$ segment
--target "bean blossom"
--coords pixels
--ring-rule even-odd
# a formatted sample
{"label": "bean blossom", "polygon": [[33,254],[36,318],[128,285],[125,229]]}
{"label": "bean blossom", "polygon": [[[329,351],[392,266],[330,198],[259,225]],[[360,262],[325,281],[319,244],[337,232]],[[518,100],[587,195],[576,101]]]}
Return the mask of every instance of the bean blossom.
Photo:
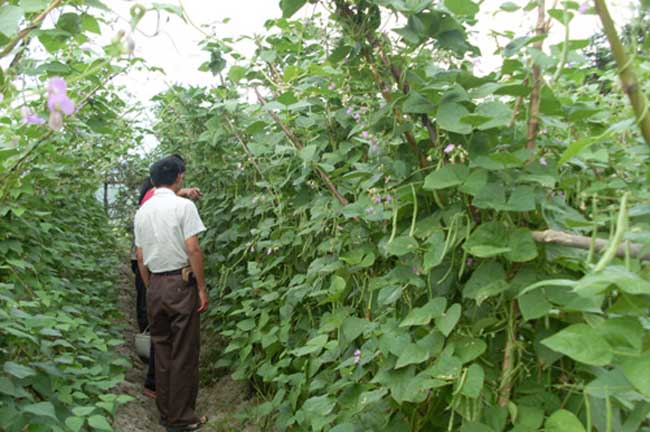
{"label": "bean blossom", "polygon": [[67,85],[64,79],[59,77],[53,77],[48,84],[48,100],[47,104],[50,112],[49,125],[52,130],[60,130],[63,125],[63,115],[71,115],[75,110],[74,102],[67,96]]}

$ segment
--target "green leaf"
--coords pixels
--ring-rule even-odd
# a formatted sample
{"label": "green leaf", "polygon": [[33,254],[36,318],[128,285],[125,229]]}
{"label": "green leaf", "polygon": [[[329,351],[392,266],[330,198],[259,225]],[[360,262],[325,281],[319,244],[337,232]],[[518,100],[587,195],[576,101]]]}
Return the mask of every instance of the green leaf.
{"label": "green leaf", "polygon": [[516,4],[512,2],[509,1],[502,4],[501,3],[500,9],[505,11],[508,12],[514,12],[518,10],[519,10],[519,6]]}
{"label": "green leaf", "polygon": [[108,422],[104,416],[99,415],[95,415],[88,418],[88,424],[93,428],[100,430],[112,432],[113,430],[112,426]]}
{"label": "green leaf", "polygon": [[92,16],[87,14],[81,15],[81,26],[84,31],[86,31],[97,34],[101,34],[101,30],[99,24],[96,19]]}
{"label": "green leaf", "polygon": [[401,322],[400,327],[419,326],[427,325],[433,319],[442,316],[446,306],[446,299],[443,297],[439,297],[432,300],[422,307],[415,308],[409,312],[405,319]]}
{"label": "green leaf", "polygon": [[430,173],[425,179],[423,188],[427,190],[437,190],[459,185],[464,183],[469,174],[469,169],[467,166],[459,164],[448,164],[443,166],[439,169]]}
{"label": "green leaf", "polygon": [[604,366],[610,364],[613,358],[613,354],[610,346],[604,338],[598,334],[596,330],[585,324],[575,324],[566,328],[552,336],[541,341],[541,343],[552,350],[565,355],[579,362],[595,366]]}
{"label": "green leaf", "polygon": [[437,121],[440,128],[448,131],[460,134],[468,134],[472,132],[472,127],[468,124],[462,122],[460,119],[470,113],[463,105],[452,102],[450,103],[442,103],[437,112]]}
{"label": "green leaf", "polygon": [[579,419],[571,412],[563,409],[560,409],[552,414],[545,422],[545,432],[585,432],[585,430]]}
{"label": "green leaf", "polygon": [[49,0],[21,0],[21,5],[23,9],[26,13],[37,12],[45,9],[49,5]]}
{"label": "green leaf", "polygon": [[409,343],[405,348],[399,357],[396,364],[395,369],[399,369],[405,366],[412,364],[418,364],[424,362],[429,359],[430,353],[428,349],[416,343]]}
{"label": "green leaf", "polygon": [[508,234],[508,246],[509,250],[505,255],[507,259],[513,262],[526,262],[535,259],[538,255],[537,248],[530,230],[526,228],[518,228]]}
{"label": "green leaf", "polygon": [[506,281],[506,276],[502,266],[497,261],[486,261],[479,266],[473,273],[463,289],[463,296],[467,298],[474,299],[479,305],[488,298],[499,294],[508,289],[509,285]]}
{"label": "green leaf", "polygon": [[463,386],[461,390],[461,394],[474,399],[478,398],[480,396],[484,381],[485,375],[482,367],[474,362],[467,370],[467,374]]}
{"label": "green leaf", "polygon": [[81,417],[71,416],[72,417],[68,417],[65,421],[65,425],[74,432],[79,432],[82,428],[85,422],[85,419]]}
{"label": "green leaf", "polygon": [[57,420],[55,409],[51,402],[41,402],[39,403],[31,404],[23,406],[22,409],[23,411],[34,415],[44,417],[48,417]]}
{"label": "green leaf", "polygon": [[458,322],[460,318],[462,310],[461,305],[456,303],[451,306],[442,316],[436,318],[435,323],[437,328],[445,337],[449,336],[449,335]]}
{"label": "green leaf", "polygon": [[435,106],[427,99],[425,97],[414,91],[411,91],[406,99],[403,104],[402,108],[404,113],[427,114],[435,112]]}
{"label": "green leaf", "polygon": [[86,417],[88,416],[96,410],[96,407],[92,406],[79,406],[72,408],[72,412],[77,416],[82,417]]}
{"label": "green leaf", "polygon": [[355,317],[347,317],[343,323],[342,327],[342,331],[343,335],[348,342],[352,341],[362,334],[371,324],[370,322],[364,319],[359,318]]}
{"label": "green leaf", "polygon": [[445,240],[444,235],[442,231],[437,231],[432,234],[431,238],[428,240],[429,246],[423,257],[423,267],[425,272],[427,272],[431,269],[441,264],[444,258],[445,254]]}
{"label": "green leaf", "polygon": [[74,432],[79,432],[83,426],[85,422],[85,419],[81,417],[71,416],[72,417],[68,417],[65,421],[65,425]]}
{"label": "green leaf", "polygon": [[622,291],[634,295],[650,295],[650,282],[643,279],[637,274],[629,271],[624,266],[608,266],[603,271],[586,275],[582,279],[578,281],[574,289],[577,294],[583,297],[591,297],[599,294],[603,292],[611,285],[617,286]]}
{"label": "green leaf", "polygon": [[473,231],[469,238],[462,246],[467,253],[474,256],[483,258],[492,257],[503,253],[510,252],[511,248],[507,244],[507,239],[508,233],[504,224],[500,222],[493,221],[481,224]]}
{"label": "green leaf", "polygon": [[625,376],[636,389],[646,397],[650,397],[650,352],[646,352],[637,357],[626,357],[622,363],[622,369]]}
{"label": "green leaf", "polygon": [[477,128],[480,130],[485,130],[495,128],[505,127],[509,125],[513,114],[512,109],[503,103],[496,101],[488,102],[479,105],[475,111],[475,114],[485,116],[488,120],[479,124]]}
{"label": "green leaf", "polygon": [[283,18],[290,18],[300,9],[307,3],[307,0],[280,0],[280,7],[283,13]]}
{"label": "green leaf", "polygon": [[393,241],[386,244],[385,248],[388,253],[399,257],[416,251],[418,248],[418,242],[414,238],[407,236],[401,236],[393,239]]}
{"label": "green leaf", "polygon": [[479,5],[475,3],[471,0],[445,0],[445,6],[456,15],[473,16],[477,14],[479,10]]}
{"label": "green leaf", "polygon": [[293,350],[293,354],[298,357],[303,356],[314,353],[320,351],[324,347],[328,340],[328,335],[320,335],[311,339],[307,342],[305,346]]}
{"label": "green leaf", "polygon": [[23,8],[11,5],[3,5],[0,9],[0,33],[1,33],[8,37],[12,37],[17,33],[19,28],[19,24],[23,17]]}
{"label": "green leaf", "polygon": [[15,363],[8,361],[10,362],[5,362],[3,370],[10,375],[20,379],[23,379],[27,377],[37,375],[36,371],[32,368]]}

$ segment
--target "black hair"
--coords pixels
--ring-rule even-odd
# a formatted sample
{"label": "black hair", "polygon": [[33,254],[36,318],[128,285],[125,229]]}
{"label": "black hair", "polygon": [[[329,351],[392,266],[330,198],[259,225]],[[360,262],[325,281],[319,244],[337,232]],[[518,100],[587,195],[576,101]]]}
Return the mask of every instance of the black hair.
{"label": "black hair", "polygon": [[174,184],[178,176],[179,175],[185,172],[185,165],[183,161],[176,156],[169,156],[153,164],[150,169],[150,173],[153,184],[155,187],[168,186]]}
{"label": "black hair", "polygon": [[137,203],[140,204],[144,198],[144,197],[149,190],[154,187],[151,177],[147,177],[142,183],[139,189],[139,195]]}

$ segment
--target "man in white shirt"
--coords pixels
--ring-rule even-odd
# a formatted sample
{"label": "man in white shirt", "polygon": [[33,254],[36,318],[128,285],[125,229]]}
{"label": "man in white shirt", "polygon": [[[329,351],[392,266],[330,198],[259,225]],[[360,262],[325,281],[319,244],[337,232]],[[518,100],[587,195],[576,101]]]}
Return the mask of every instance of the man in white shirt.
{"label": "man in white shirt", "polygon": [[[154,163],[149,171],[156,190],[153,196],[137,211],[135,218],[135,240],[138,265],[147,290],[147,299],[151,338],[155,349],[157,404],[163,425],[170,431],[189,431],[199,429],[208,419],[196,416],[195,409],[199,381],[198,368],[200,338],[200,321],[199,314],[208,309],[208,298],[203,267],[203,258],[197,235],[205,230],[194,202],[176,195],[184,180],[184,163],[176,157],[169,157]],[[191,267],[194,276],[188,283],[183,280],[183,270]]]}

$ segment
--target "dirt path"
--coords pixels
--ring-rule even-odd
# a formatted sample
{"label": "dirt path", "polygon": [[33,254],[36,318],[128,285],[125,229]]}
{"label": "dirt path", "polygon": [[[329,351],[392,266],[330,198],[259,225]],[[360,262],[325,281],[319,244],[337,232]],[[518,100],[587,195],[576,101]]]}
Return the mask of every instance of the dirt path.
{"label": "dirt path", "polygon": [[[158,412],[154,400],[143,395],[142,392],[147,366],[136,354],[134,343],[134,335],[137,330],[137,324],[135,318],[135,290],[130,269],[125,267],[122,272],[121,277],[119,302],[127,327],[124,333],[126,344],[119,348],[121,353],[131,361],[132,366],[126,373],[125,381],[119,387],[118,392],[132,396],[134,400],[119,409],[114,422],[114,428],[116,432],[165,432],[164,428],[158,425]],[[200,415],[209,415],[210,423],[202,430],[221,432],[231,431],[244,432],[253,432],[261,430],[254,425],[247,414],[253,406],[252,402],[246,400],[247,390],[247,383],[235,382],[228,375],[220,377],[211,377],[214,381],[200,388],[197,403],[197,410]],[[205,347],[207,341],[204,336],[202,343]],[[202,382],[207,381],[204,376]]]}

